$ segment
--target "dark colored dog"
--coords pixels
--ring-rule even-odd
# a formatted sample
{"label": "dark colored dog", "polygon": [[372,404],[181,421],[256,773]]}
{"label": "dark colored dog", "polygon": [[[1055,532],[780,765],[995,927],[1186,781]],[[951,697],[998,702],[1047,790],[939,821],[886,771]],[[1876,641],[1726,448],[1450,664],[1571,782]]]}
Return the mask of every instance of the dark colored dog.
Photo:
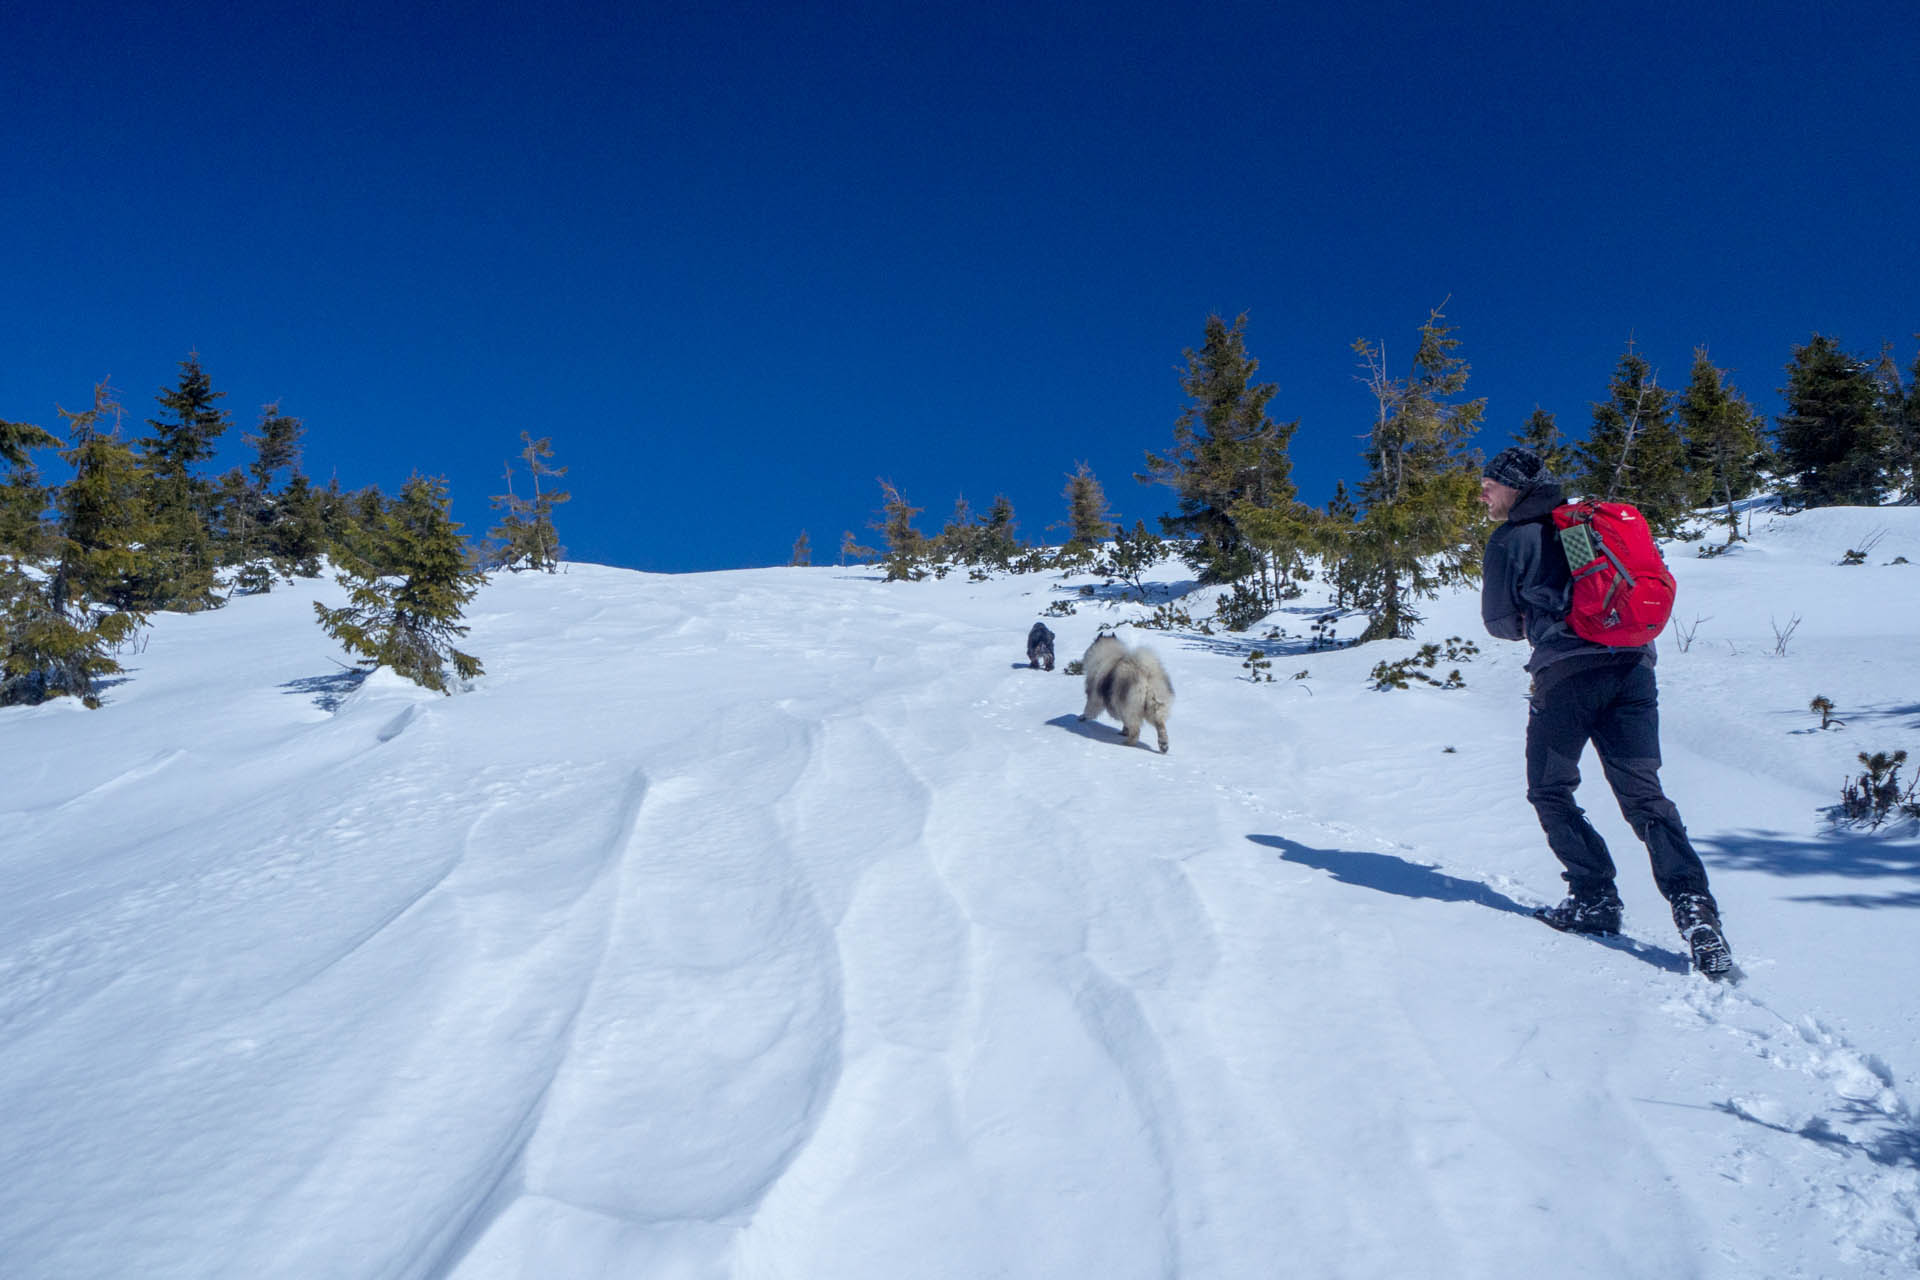
{"label": "dark colored dog", "polygon": [[1027,655],[1031,667],[1051,671],[1054,666],[1054,634],[1041,622],[1036,622],[1030,630],[1027,640]]}

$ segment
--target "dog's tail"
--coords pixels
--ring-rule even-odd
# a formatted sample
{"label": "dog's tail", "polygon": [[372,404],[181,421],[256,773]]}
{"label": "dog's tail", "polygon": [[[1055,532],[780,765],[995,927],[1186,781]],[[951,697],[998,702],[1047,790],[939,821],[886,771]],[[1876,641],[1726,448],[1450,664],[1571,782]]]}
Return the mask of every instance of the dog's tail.
{"label": "dog's tail", "polygon": [[1161,719],[1170,710],[1174,699],[1173,689],[1166,673],[1156,654],[1148,649],[1140,648],[1134,650],[1131,656],[1146,677],[1146,703],[1150,712],[1158,712]]}

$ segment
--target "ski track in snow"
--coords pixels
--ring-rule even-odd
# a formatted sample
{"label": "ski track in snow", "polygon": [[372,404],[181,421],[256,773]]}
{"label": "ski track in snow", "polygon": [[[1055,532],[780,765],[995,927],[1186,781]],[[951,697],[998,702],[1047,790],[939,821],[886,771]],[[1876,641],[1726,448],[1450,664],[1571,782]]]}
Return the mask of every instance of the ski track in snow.
{"label": "ski track in snow", "polygon": [[[1609,947],[1553,934],[1522,918],[1551,873],[1534,858],[1526,884],[1404,837],[1514,799],[1508,775],[1435,760],[1425,731],[1352,760],[1325,758],[1298,690],[1249,691],[1182,680],[1193,653],[1155,636],[1180,690],[1169,755],[1122,747],[1112,724],[1078,724],[1079,680],[1010,669],[1011,636],[942,614],[912,589],[786,579],[646,580],[646,590],[599,600],[605,574],[512,584],[549,613],[490,612],[489,680],[543,708],[479,770],[459,745],[491,688],[448,701],[376,681],[257,749],[249,783],[168,806],[195,753],[143,743],[69,796],[11,812],[32,907],[1,915],[0,1028],[9,1091],[40,1104],[8,1123],[9,1147],[65,1174],[60,1198],[19,1180],[0,1194],[0,1231],[29,1274],[216,1275],[524,1276],[565,1257],[571,1275],[1236,1277],[1257,1257],[1293,1274],[1646,1276],[1770,1274],[1768,1259],[1823,1223],[1834,1261],[1866,1276],[1920,1268],[1920,1126],[1891,1066],[1814,1015],[1776,1012],[1762,977],[1720,986],[1677,974],[1672,938]],[[1449,971],[1457,953],[1472,971],[1576,965],[1607,1023],[1565,1018],[1517,972],[1510,989],[1462,990]],[[140,1120],[187,1090],[205,1144],[185,1149]],[[1570,1178],[1562,1134],[1607,1135],[1605,1178]],[[1384,771],[1412,777],[1439,818],[1365,800]],[[1450,704],[1391,694],[1411,718]],[[1616,846],[1624,876],[1645,876],[1637,848]],[[76,1113],[102,1117],[78,1140],[60,1126]],[[237,1163],[257,1176],[221,1184],[209,1171]],[[62,858],[99,873],[60,886]],[[585,688],[572,675],[588,667],[620,678]],[[1262,744],[1229,758],[1221,735]],[[229,1242],[213,1262],[194,1240]]]}

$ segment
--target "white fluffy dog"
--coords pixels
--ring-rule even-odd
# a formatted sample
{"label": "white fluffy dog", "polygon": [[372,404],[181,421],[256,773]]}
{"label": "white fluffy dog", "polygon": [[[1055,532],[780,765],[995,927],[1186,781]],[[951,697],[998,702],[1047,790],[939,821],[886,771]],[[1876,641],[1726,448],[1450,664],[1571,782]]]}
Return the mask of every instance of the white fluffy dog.
{"label": "white fluffy dog", "polygon": [[1113,634],[1101,634],[1087,650],[1083,660],[1087,704],[1078,719],[1085,722],[1104,711],[1121,722],[1124,740],[1129,746],[1137,743],[1143,721],[1151,724],[1157,729],[1159,750],[1164,754],[1168,749],[1167,717],[1173,702],[1173,689],[1156,655],[1144,648],[1129,649]]}

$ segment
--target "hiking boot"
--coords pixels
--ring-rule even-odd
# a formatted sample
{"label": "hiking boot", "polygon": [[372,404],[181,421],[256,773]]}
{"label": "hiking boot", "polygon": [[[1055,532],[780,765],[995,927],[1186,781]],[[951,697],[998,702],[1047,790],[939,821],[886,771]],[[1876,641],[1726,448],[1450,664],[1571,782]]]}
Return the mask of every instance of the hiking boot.
{"label": "hiking boot", "polygon": [[1719,979],[1729,973],[1733,964],[1731,952],[1722,932],[1715,902],[1708,894],[1681,894],[1672,901],[1673,921],[1690,949],[1694,969],[1712,979]]}
{"label": "hiking boot", "polygon": [[1534,912],[1535,916],[1553,928],[1566,932],[1597,935],[1613,935],[1619,932],[1623,905],[1617,896],[1609,894],[1603,897],[1588,897],[1570,896],[1554,907],[1543,907]]}

